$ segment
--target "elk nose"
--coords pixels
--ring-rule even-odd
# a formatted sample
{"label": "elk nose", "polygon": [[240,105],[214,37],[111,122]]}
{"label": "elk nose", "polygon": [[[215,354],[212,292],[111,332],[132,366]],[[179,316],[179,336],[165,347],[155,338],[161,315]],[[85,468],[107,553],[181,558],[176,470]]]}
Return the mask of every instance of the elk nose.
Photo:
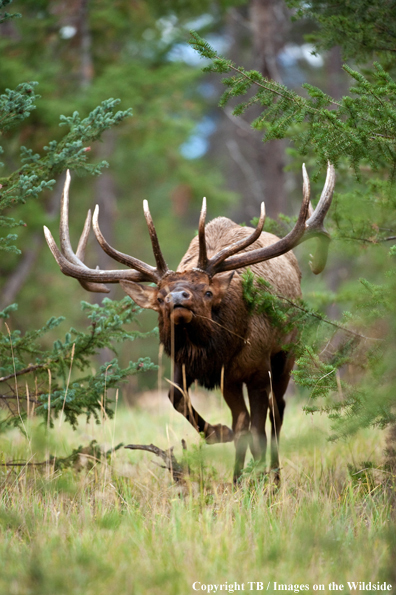
{"label": "elk nose", "polygon": [[189,291],[185,290],[180,290],[182,291],[175,291],[171,292],[166,296],[165,300],[168,304],[172,304],[174,306],[180,305],[181,306],[185,304],[187,300],[191,299],[192,295]]}

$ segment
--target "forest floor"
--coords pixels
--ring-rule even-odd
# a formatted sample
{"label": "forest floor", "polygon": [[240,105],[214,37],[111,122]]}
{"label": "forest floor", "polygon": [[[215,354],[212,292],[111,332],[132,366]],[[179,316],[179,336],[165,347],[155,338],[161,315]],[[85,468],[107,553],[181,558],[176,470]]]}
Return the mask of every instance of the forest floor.
{"label": "forest floor", "polygon": [[[298,399],[289,398],[281,440],[282,483],[277,489],[269,476],[262,481],[247,473],[238,487],[232,486],[233,444],[206,446],[181,415],[173,410],[164,393],[143,394],[132,409],[120,404],[113,420],[106,419],[99,425],[82,419],[76,431],[56,419],[49,433],[33,419],[26,424],[28,441],[16,430],[0,437],[0,561],[0,595],[116,595],[213,593],[218,592],[338,591],[346,594],[361,590],[371,582],[391,593],[396,585],[395,482],[391,472],[383,467],[386,435],[377,430],[363,430],[347,441],[329,442],[330,424],[326,416],[306,416]],[[54,465],[6,467],[4,461],[45,461],[49,453],[61,459],[81,445],[88,447],[93,439],[105,451],[122,444],[154,444],[163,449],[174,446],[176,459],[184,457],[180,439],[186,440],[190,474],[182,485],[176,485],[158,457],[146,452],[118,449],[106,461],[91,446],[70,468],[56,469]],[[192,400],[211,423],[229,423],[230,414],[218,394],[209,398],[196,393]]]}

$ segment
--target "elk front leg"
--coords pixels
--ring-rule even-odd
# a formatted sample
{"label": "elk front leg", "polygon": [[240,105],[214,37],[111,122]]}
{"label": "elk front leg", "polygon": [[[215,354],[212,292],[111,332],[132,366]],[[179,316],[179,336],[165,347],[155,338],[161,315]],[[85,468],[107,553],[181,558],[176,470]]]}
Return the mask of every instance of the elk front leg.
{"label": "elk front leg", "polygon": [[232,413],[232,427],[234,434],[234,441],[236,453],[233,480],[235,484],[240,477],[243,470],[247,447],[250,440],[250,434],[249,430],[250,422],[250,417],[244,401],[242,384],[224,385],[224,387],[224,398]]}
{"label": "elk front leg", "polygon": [[188,390],[194,380],[186,375],[183,378],[183,373],[182,366],[175,364],[174,377],[174,383],[171,387],[168,395],[171,402],[176,410],[183,415],[196,430],[204,435],[205,439],[208,444],[213,444],[221,442],[229,442],[233,440],[234,434],[230,428],[221,424],[212,425],[205,421],[193,407],[188,392]]}

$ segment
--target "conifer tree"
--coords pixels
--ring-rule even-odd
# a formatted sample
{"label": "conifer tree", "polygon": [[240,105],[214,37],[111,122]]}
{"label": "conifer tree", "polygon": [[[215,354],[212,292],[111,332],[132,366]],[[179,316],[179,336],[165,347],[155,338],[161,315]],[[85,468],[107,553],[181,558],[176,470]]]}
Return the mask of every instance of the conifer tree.
{"label": "conifer tree", "polygon": [[[329,267],[341,269],[337,292],[308,290],[305,302],[292,302],[276,294],[263,280],[256,285],[248,274],[245,278],[245,296],[251,306],[267,313],[277,325],[299,324],[301,335],[299,343],[289,348],[296,350],[297,364],[294,376],[298,384],[307,390],[309,397],[305,410],[310,413],[317,411],[327,412],[332,420],[334,438],[347,435],[362,427],[375,426],[382,428],[396,421],[396,378],[394,360],[396,341],[395,309],[396,305],[396,202],[395,195],[396,149],[396,74],[394,54],[395,3],[354,0],[348,3],[313,0],[306,2],[296,0],[289,3],[297,9],[296,16],[314,19],[319,27],[312,38],[319,51],[340,43],[346,59],[353,57],[355,65],[345,64],[343,68],[353,80],[349,93],[338,101],[317,88],[306,84],[301,92],[295,92],[255,71],[249,71],[220,55],[193,30],[191,44],[209,64],[203,70],[227,75],[223,79],[226,89],[220,101],[221,107],[232,101],[235,115],[247,113],[252,105],[261,106],[261,114],[252,121],[252,127],[264,131],[263,142],[275,138],[288,138],[292,143],[291,152],[296,162],[309,161],[323,171],[328,160],[337,167],[336,193],[328,224],[332,239]],[[331,305],[343,310],[340,320],[329,320],[324,310]],[[248,94],[248,99],[239,100]]]}
{"label": "conifer tree", "polygon": [[[41,416],[48,425],[53,425],[53,418],[62,413],[75,428],[79,414],[93,415],[98,421],[103,413],[112,415],[111,401],[107,391],[116,387],[129,376],[155,367],[147,357],[121,368],[116,358],[102,366],[95,374],[91,375],[91,358],[103,347],[114,349],[112,345],[148,335],[140,332],[127,330],[123,326],[135,322],[140,310],[127,298],[119,302],[104,300],[102,305],[83,303],[83,310],[88,313],[89,324],[85,332],[71,328],[62,339],[58,338],[50,349],[42,345],[43,336],[56,328],[64,321],[64,317],[51,317],[43,327],[22,333],[18,330],[11,331],[6,321],[17,308],[17,304],[9,304],[0,314],[3,329],[0,335],[0,402],[5,415],[0,418],[0,432],[16,424],[24,432],[24,418],[33,414]],[[131,115],[131,110],[115,111],[119,100],[109,99],[104,101],[85,118],[81,118],[77,110],[70,116],[60,116],[60,122],[67,130],[61,139],[49,142],[41,155],[21,146],[21,165],[16,171],[0,178],[0,213],[0,227],[7,229],[25,225],[11,216],[15,207],[37,199],[44,190],[54,186],[54,176],[69,168],[81,173],[98,174],[105,165],[104,161],[94,164],[87,161],[90,144],[99,138],[105,130],[115,126]],[[13,90],[7,89],[0,97],[0,135],[22,124],[36,107],[36,103],[40,98],[35,92],[35,83],[21,83]],[[2,254],[19,251],[15,244],[18,235],[10,234],[0,238],[0,250]],[[0,23],[15,18],[16,14],[0,13]],[[0,10],[9,4],[11,0],[0,0]]]}
{"label": "conifer tree", "polygon": [[[0,238],[0,248],[7,258],[2,260],[0,269],[4,279],[17,267],[20,251],[24,255],[31,250],[32,231],[40,240],[40,256],[25,290],[19,297],[22,307],[16,312],[16,305],[6,300],[0,315],[0,399],[5,414],[1,430],[15,424],[22,428],[26,415],[33,411],[48,423],[61,412],[73,426],[80,413],[100,417],[102,410],[111,415],[111,404],[107,394],[108,389],[117,387],[129,376],[154,367],[148,358],[131,355],[137,362],[122,366],[114,359],[100,366],[93,376],[89,373],[93,357],[100,349],[127,342],[131,352],[131,341],[152,334],[127,330],[141,312],[126,297],[120,303],[105,299],[101,305],[83,303],[83,314],[88,314],[87,331],[76,330],[84,323],[74,300],[65,298],[62,283],[67,284],[69,295],[80,291],[77,285],[61,276],[43,241],[42,226],[54,213],[48,214],[49,190],[53,191],[56,179],[68,168],[80,176],[80,184],[73,184],[73,205],[90,192],[84,184],[84,174],[98,176],[106,165],[96,142],[108,129],[113,150],[105,148],[115,173],[128,215],[141,211],[141,197],[154,196],[150,202],[154,215],[173,186],[187,186],[187,202],[196,195],[200,196],[213,187],[220,202],[230,195],[220,188],[221,180],[211,167],[205,167],[205,177],[197,175],[203,166],[183,159],[178,149],[190,133],[200,112],[200,101],[191,99],[191,86],[200,76],[199,72],[167,59],[167,53],[178,40],[177,35],[169,40],[164,33],[167,25],[166,17],[173,14],[172,4],[118,2],[115,6],[103,1],[65,4],[57,1],[44,0],[40,5],[32,0],[20,4],[22,18],[1,12],[13,0],[0,0],[0,20],[14,23],[6,35],[0,37],[0,53],[7,58],[0,63],[0,83],[5,86],[0,99],[0,129],[6,140],[5,160],[0,172],[0,225],[5,231]],[[34,292],[44,307],[37,310],[37,319],[45,312],[66,313],[73,325],[68,333],[61,332],[64,317],[52,316],[40,329],[32,330],[30,300]],[[134,117],[130,118],[131,110],[117,111],[118,99],[103,100],[109,89],[123,98],[122,105],[134,105]],[[202,5],[192,2],[182,11],[185,19],[200,12]],[[129,217],[125,216],[117,227],[130,239]],[[139,244],[138,217],[134,218],[134,240]],[[14,330],[17,319],[24,330]],[[130,187],[136,185],[135,194],[131,198]],[[167,225],[173,224],[174,217],[168,216]],[[52,269],[56,278],[48,284]],[[87,8],[83,15],[76,6]],[[176,240],[183,234],[172,234]],[[139,198],[139,208],[133,203]]]}

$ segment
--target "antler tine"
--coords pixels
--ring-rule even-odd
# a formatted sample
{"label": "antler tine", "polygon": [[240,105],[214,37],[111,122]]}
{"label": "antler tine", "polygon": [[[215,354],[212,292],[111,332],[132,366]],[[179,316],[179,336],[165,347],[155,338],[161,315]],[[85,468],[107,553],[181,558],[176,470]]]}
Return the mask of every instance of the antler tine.
{"label": "antler tine", "polygon": [[332,200],[335,183],[335,168],[329,161],[328,163],[326,179],[320,199],[314,211],[310,216],[306,224],[306,228],[309,235],[312,236],[312,233],[324,234],[328,235],[323,226],[324,219],[330,207]]}
{"label": "antler tine", "polygon": [[201,210],[198,229],[199,249],[199,254],[197,268],[201,269],[206,271],[208,262],[207,253],[205,233],[205,223],[207,210],[206,201],[206,197],[203,197],[202,207]]}
{"label": "antler tine", "polygon": [[266,217],[265,210],[265,205],[262,201],[261,206],[260,217],[256,228],[252,234],[246,238],[238,241],[225,248],[219,252],[212,258],[208,262],[206,270],[212,276],[220,264],[229,257],[239,252],[255,242],[259,237],[263,229]]}
{"label": "antler tine", "polygon": [[[90,210],[88,213],[77,251],[77,254],[74,253],[70,242],[68,217],[69,207],[69,191],[71,178],[69,170],[66,170],[66,177],[61,199],[60,220],[60,234],[61,252],[68,261],[83,268],[87,268],[83,261],[87,241],[90,229]],[[109,293],[110,289],[101,283],[95,283],[79,280],[80,284],[88,291],[102,293]]]}
{"label": "antler tine", "polygon": [[309,263],[311,269],[314,274],[319,274],[324,270],[327,260],[329,246],[331,239],[328,233],[323,226],[324,219],[330,207],[332,200],[335,183],[335,167],[328,161],[326,180],[318,203],[314,211],[310,212],[310,216],[306,224],[306,233],[300,241],[301,243],[313,237],[318,237],[317,246],[314,255],[311,255],[312,259]]}
{"label": "antler tine", "polygon": [[109,245],[105,239],[99,227],[98,216],[99,218],[99,207],[97,204],[93,216],[93,230],[98,241],[103,250],[111,257],[115,260],[132,268],[144,275],[146,279],[156,283],[159,281],[162,276],[155,268],[138,259],[120,252]]}
{"label": "antler tine", "polygon": [[86,248],[92,221],[91,209],[88,209],[87,215],[82,233],[80,237],[76,253],[77,258],[84,262]]}
{"label": "antler tine", "polygon": [[59,230],[61,250],[63,255],[70,260],[73,261],[75,260],[76,256],[73,251],[71,246],[69,232],[68,214],[69,206],[69,191],[71,178],[69,169],[66,172],[66,177],[61,199],[60,218],[60,226]]}
{"label": "antler tine", "polygon": [[99,282],[112,283],[116,283],[122,280],[139,281],[147,281],[152,280],[145,275],[137,271],[123,270],[112,270],[104,271],[90,268],[76,264],[70,261],[62,254],[53,238],[52,234],[46,226],[44,226],[44,232],[47,243],[62,272],[66,275],[77,279],[83,282],[96,282],[95,285],[101,284]]}
{"label": "antler tine", "polygon": [[[83,263],[85,256],[85,252],[90,230],[91,226],[91,211],[89,208],[87,215],[84,226],[83,231],[80,237],[76,253],[76,257]],[[101,283],[97,283],[83,280],[79,279],[80,285],[86,290],[91,292],[108,293],[110,292],[110,289],[105,285]]]}
{"label": "antler tine", "polygon": [[143,206],[144,214],[148,228],[153,250],[154,255],[157,267],[157,270],[161,277],[165,275],[168,270],[169,270],[161,251],[158,239],[153,221],[149,210],[148,201],[144,199]]}
{"label": "antler tine", "polygon": [[303,184],[303,200],[305,200],[308,196],[307,200],[309,201],[309,211],[313,210],[312,209],[312,205],[310,201],[310,182],[306,167],[304,162],[302,166]]}

